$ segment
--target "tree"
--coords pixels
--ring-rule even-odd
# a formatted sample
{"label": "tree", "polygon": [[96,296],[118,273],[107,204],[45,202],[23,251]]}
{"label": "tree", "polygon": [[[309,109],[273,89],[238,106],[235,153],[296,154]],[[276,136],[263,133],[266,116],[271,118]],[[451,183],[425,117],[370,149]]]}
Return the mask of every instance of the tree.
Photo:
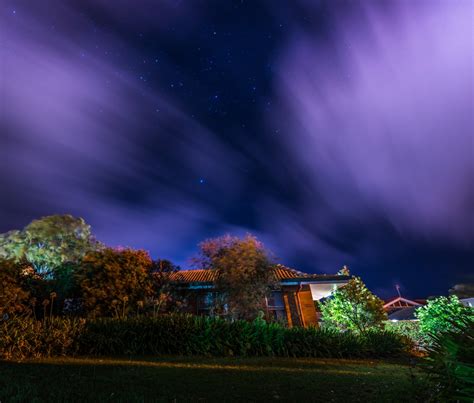
{"label": "tree", "polygon": [[83,258],[82,263],[77,270],[76,276],[81,292],[84,307],[90,316],[95,317],[111,316],[116,317],[124,317],[143,308],[149,298],[153,297],[153,285],[151,275],[152,260],[147,252],[141,250],[104,248],[103,250],[89,253]]}
{"label": "tree", "polygon": [[420,331],[429,343],[431,336],[452,330],[455,326],[454,324],[461,324],[467,319],[474,320],[474,310],[461,304],[457,296],[446,297],[442,296],[428,301],[427,304],[416,309],[415,314],[419,322]]}
{"label": "tree", "polygon": [[461,283],[455,285],[449,290],[449,294],[451,295],[455,295],[459,298],[461,299],[468,298],[473,298],[474,296],[474,283]]}
{"label": "tree", "polygon": [[219,298],[216,302],[216,311],[228,316],[233,319],[239,319],[252,320],[258,317],[259,313],[265,309],[265,299],[275,282],[272,266],[269,256],[262,243],[249,234],[242,239],[228,235],[204,241],[200,245],[201,254],[198,261],[200,267],[217,271],[216,286]]}
{"label": "tree", "polygon": [[156,314],[162,309],[169,311],[172,305],[175,307],[181,303],[178,301],[171,285],[171,276],[180,270],[180,266],[174,265],[171,261],[164,259],[159,259],[152,262],[151,270],[151,274],[154,296],[153,313]]}
{"label": "tree", "polygon": [[342,330],[352,330],[362,332],[375,327],[381,327],[387,316],[383,308],[383,301],[370,292],[359,277],[353,277],[346,285],[334,291],[330,297],[325,302],[320,304],[322,317],[326,326],[336,328]]}
{"label": "tree", "polygon": [[87,252],[100,248],[100,244],[92,237],[90,226],[81,218],[76,218],[70,215],[53,215],[33,221],[21,231],[14,230],[0,236],[0,257],[17,260],[25,260],[32,265],[37,272],[45,277],[54,277],[56,271],[63,265],[74,262],[78,262]]}
{"label": "tree", "polygon": [[30,294],[27,289],[25,282],[25,271],[28,267],[23,264],[19,264],[12,260],[6,260],[0,259],[0,319],[5,315],[10,315],[20,313],[27,313],[30,311],[29,302]]}

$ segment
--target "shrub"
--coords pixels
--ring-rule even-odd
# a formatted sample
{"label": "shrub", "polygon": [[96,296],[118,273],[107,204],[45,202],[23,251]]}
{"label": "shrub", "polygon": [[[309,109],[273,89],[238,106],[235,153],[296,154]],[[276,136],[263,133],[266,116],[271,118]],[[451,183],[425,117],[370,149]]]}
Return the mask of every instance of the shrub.
{"label": "shrub", "polygon": [[470,318],[472,320],[474,317],[474,312],[472,308],[463,306],[455,295],[450,297],[440,297],[428,301],[427,305],[417,308],[414,315],[419,319],[419,325],[422,336],[426,344],[430,344],[434,336],[438,335],[445,332],[458,329],[458,326],[452,326],[455,324],[461,324]]}
{"label": "shrub", "polygon": [[0,262],[0,319],[5,315],[9,315],[27,312],[30,310],[29,306],[29,301],[30,295],[26,288],[25,280],[22,272],[25,268],[25,266],[14,262],[13,260],[2,260]]}
{"label": "shrub", "polygon": [[85,321],[78,319],[58,318],[46,319],[42,321],[38,321],[32,318],[18,317],[3,321],[0,321],[0,359],[20,359],[72,355],[77,353],[79,345],[79,336],[84,330]]}
{"label": "shrub", "polygon": [[395,322],[389,321],[385,322],[385,329],[396,333],[408,338],[413,342],[415,347],[422,347],[424,343],[424,338],[419,325],[419,321],[413,321],[404,320]]}
{"label": "shrub", "polygon": [[383,321],[388,318],[383,308],[383,301],[370,292],[360,278],[354,276],[346,285],[334,291],[329,299],[320,305],[322,318],[326,327],[344,330],[349,330],[363,332],[376,327],[381,328],[383,325]]}
{"label": "shrub", "polygon": [[390,331],[370,331],[363,334],[326,329],[308,328],[294,328],[288,329],[274,323],[237,321],[231,322],[219,318],[199,317],[188,315],[173,314],[150,318],[104,319],[89,321],[80,342],[83,354],[111,355],[118,354],[175,354],[186,355],[191,354],[221,356],[280,356],[336,358],[345,357],[379,357],[399,355],[407,352],[410,346],[406,338]]}
{"label": "shrub", "polygon": [[139,317],[119,319],[110,318],[87,320],[60,318],[42,321],[36,321],[30,318],[16,319],[0,323],[0,358],[32,358],[74,354],[95,355],[158,355],[163,354],[225,356],[278,356],[336,358],[396,356],[407,352],[409,346],[403,337],[391,331],[369,331],[362,334],[350,332],[342,332],[332,329],[302,328],[286,328],[274,323],[238,321],[230,322],[220,318],[199,317],[191,315],[172,314],[155,317]]}
{"label": "shrub", "polygon": [[429,394],[428,398],[434,401],[474,401],[474,320],[470,317],[453,323],[451,329],[445,332],[432,335],[432,344],[428,349],[428,356],[425,363],[422,367],[427,373],[433,387],[429,389]]}

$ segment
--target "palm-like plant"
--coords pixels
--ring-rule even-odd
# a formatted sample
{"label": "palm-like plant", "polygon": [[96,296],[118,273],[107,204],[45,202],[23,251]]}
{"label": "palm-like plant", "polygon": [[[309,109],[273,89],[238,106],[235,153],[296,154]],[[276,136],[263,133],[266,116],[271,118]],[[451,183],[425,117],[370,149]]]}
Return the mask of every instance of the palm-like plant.
{"label": "palm-like plant", "polygon": [[428,377],[434,386],[431,390],[431,394],[430,398],[434,401],[474,401],[474,320],[471,316],[467,316],[459,321],[453,321],[451,329],[445,332],[437,334],[431,334],[432,343],[427,349],[428,355],[422,368],[428,373]]}

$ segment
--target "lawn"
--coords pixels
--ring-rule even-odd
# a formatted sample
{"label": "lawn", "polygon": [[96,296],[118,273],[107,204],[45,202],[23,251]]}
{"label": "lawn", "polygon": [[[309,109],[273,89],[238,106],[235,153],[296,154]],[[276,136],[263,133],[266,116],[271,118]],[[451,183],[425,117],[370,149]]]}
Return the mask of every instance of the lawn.
{"label": "lawn", "polygon": [[[406,365],[381,361],[271,358],[234,358],[171,357],[151,358],[136,357],[132,359],[126,358],[94,359],[86,358],[61,358],[16,362],[0,362],[0,402],[51,402],[118,401],[129,402],[140,401],[262,401],[272,400],[295,401],[363,401],[368,402],[415,401],[415,389],[410,369]],[[420,381],[417,374],[415,384]]]}

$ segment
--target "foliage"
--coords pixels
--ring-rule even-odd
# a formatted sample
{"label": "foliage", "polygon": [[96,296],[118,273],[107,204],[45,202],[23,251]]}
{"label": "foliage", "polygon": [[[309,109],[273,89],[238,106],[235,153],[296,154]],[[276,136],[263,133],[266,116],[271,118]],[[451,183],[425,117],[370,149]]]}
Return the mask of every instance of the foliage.
{"label": "foliage", "polygon": [[474,399],[474,319],[471,317],[463,317],[465,318],[452,323],[452,327],[443,333],[432,334],[432,345],[427,349],[428,355],[425,363],[422,367],[429,375],[429,379],[432,384],[432,388],[429,388],[431,401],[468,401],[472,402]]}
{"label": "foliage", "polygon": [[153,261],[151,267],[151,276],[153,287],[154,296],[153,297],[153,314],[155,315],[161,311],[169,312],[177,308],[180,304],[175,294],[174,289],[171,285],[171,276],[180,270],[180,266],[174,265],[171,261],[164,259],[158,259],[160,260]]}
{"label": "foliage", "polygon": [[57,318],[50,318],[39,321],[29,317],[15,317],[8,320],[0,321],[0,359],[16,359],[37,358],[68,355],[69,356],[76,354],[79,345],[80,335],[84,330],[85,321],[79,319]]}
{"label": "foliage", "polygon": [[408,338],[413,342],[416,347],[423,347],[424,343],[424,338],[420,328],[418,321],[401,320],[396,322],[389,321],[385,322],[385,329],[391,331],[395,332]]}
{"label": "foliage", "polygon": [[466,318],[473,318],[473,309],[462,305],[456,296],[452,296],[450,297],[439,297],[432,300],[428,300],[427,304],[416,309],[415,315],[419,321],[420,330],[424,337],[427,344],[429,344],[433,336],[453,329],[453,323],[460,323]]}
{"label": "foliage", "polygon": [[0,319],[5,315],[9,315],[21,313],[28,313],[30,310],[29,302],[30,294],[26,288],[24,271],[28,268],[23,264],[19,264],[12,260],[4,260],[0,259]]}
{"label": "foliage", "polygon": [[36,321],[30,317],[0,322],[0,358],[15,358],[42,357],[54,355],[82,354],[87,355],[120,355],[127,354],[148,355],[165,354],[223,356],[274,356],[331,358],[356,357],[391,357],[407,353],[409,347],[405,339],[396,333],[385,331],[369,331],[365,333],[341,332],[329,329],[305,328],[286,328],[274,323],[239,321],[230,322],[224,319],[178,314],[170,314],[154,317],[131,317],[123,319],[104,318],[84,321],[79,319],[55,318]]}
{"label": "foliage", "polygon": [[55,271],[64,264],[71,262],[77,262],[88,252],[101,247],[92,236],[90,228],[83,219],[74,217],[70,215],[53,215],[33,221],[21,231],[13,231],[0,235],[0,257],[19,261],[24,259],[35,268],[36,272],[48,277],[54,277]]}
{"label": "foliage", "polygon": [[143,309],[146,302],[153,294],[153,287],[151,275],[152,260],[147,252],[140,250],[124,249],[118,250],[106,248],[100,251],[90,253],[85,256],[76,274],[76,278],[79,285],[84,307],[89,315],[93,317],[109,316],[118,317],[124,317],[131,313],[136,313]]}
{"label": "foliage", "polygon": [[383,321],[387,319],[386,314],[383,308],[383,301],[370,292],[360,278],[354,276],[346,285],[334,291],[330,297],[324,302],[320,304],[322,318],[326,327],[344,330],[350,330],[364,332],[372,328],[379,328],[383,326]]}
{"label": "foliage", "polygon": [[457,296],[460,299],[469,298],[473,298],[474,296],[474,283],[461,283],[455,285],[449,290],[449,294]]}
{"label": "foliage", "polygon": [[221,298],[217,299],[216,311],[229,317],[234,320],[239,319],[252,320],[258,317],[259,312],[265,310],[264,301],[275,281],[268,254],[263,245],[254,237],[248,234],[242,239],[228,235],[222,237],[206,240],[200,244],[201,255],[198,261],[200,267],[218,271],[216,287]]}

